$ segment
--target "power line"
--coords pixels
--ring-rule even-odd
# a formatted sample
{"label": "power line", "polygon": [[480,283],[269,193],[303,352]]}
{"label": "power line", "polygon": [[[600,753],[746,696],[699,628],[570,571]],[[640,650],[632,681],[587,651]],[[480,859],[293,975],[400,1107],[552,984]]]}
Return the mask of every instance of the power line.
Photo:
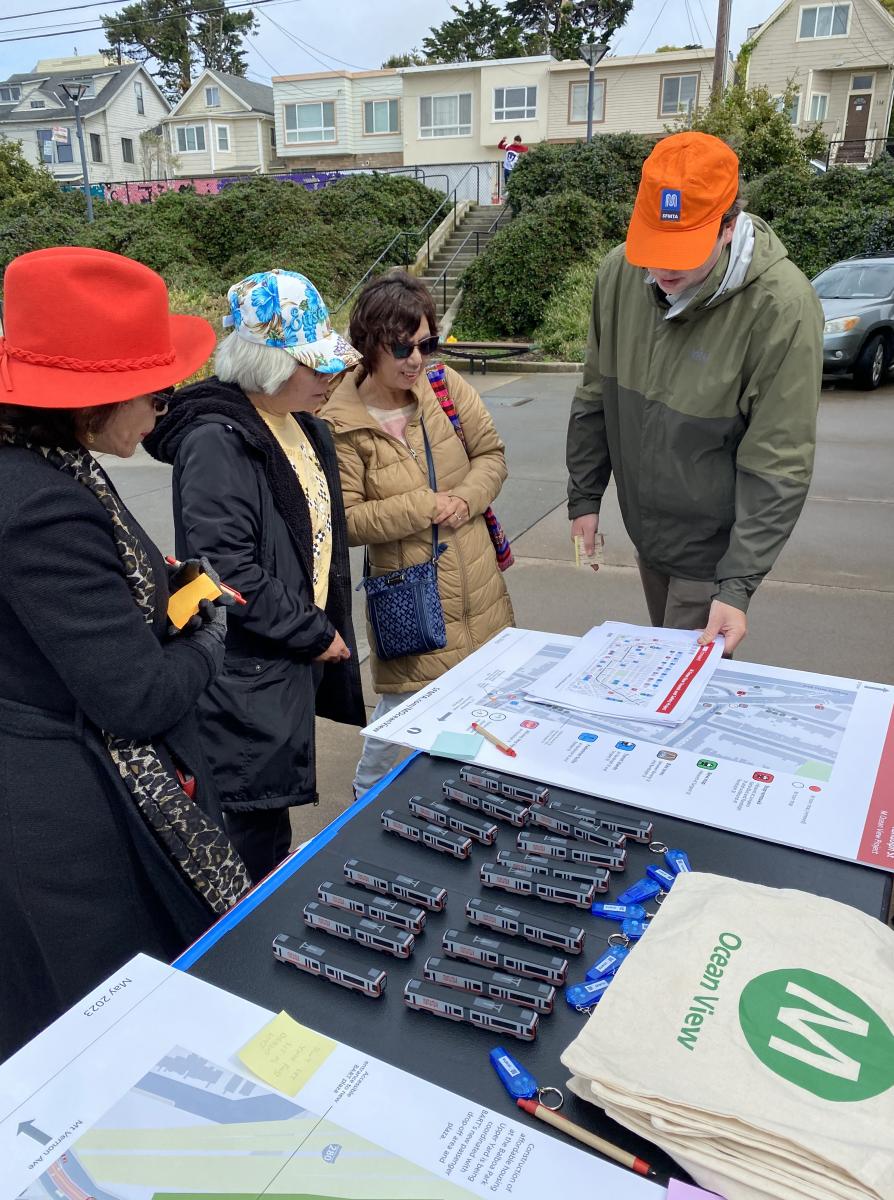
{"label": "power line", "polygon": [[66,13],[83,9],[92,8],[117,6],[121,0],[92,0],[92,2],[78,5],[68,5],[61,8],[57,8],[18,13],[10,15],[0,16],[0,21],[7,21],[57,13],[62,12]]}
{"label": "power line", "polygon": [[[315,48],[311,47],[272,18],[265,12],[260,13],[279,31],[318,63],[327,71],[331,71],[332,67],[312,52]],[[341,63],[346,66],[353,66],[360,70],[366,70],[367,68],[347,63],[323,51],[319,51],[333,61]]]}
{"label": "power line", "polygon": [[[32,33],[22,37],[17,36],[0,39],[0,44],[39,39],[49,37],[62,37],[88,32],[104,30],[105,25],[96,25],[73,28],[59,28],[40,33]],[[190,18],[211,13],[218,14],[222,11],[227,11],[243,8],[254,8],[264,4],[276,3],[278,0],[242,0],[242,2],[230,4],[225,4],[221,6],[182,14],[174,10],[164,15],[169,16],[183,15]],[[138,21],[125,22],[124,29],[129,25],[135,27]],[[290,2],[290,0],[279,0],[279,2]]]}

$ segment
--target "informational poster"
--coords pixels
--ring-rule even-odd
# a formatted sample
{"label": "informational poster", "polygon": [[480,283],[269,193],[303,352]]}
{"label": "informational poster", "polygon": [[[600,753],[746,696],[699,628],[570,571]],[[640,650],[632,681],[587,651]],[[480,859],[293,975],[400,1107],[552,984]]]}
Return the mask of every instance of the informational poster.
{"label": "informational poster", "polygon": [[[524,1121],[510,1119],[295,1023],[146,957],[138,956],[0,1068],[0,1200],[153,1200],[160,1196],[191,1200],[256,1199],[263,1196],[309,1200],[461,1200],[472,1197],[508,1197],[537,1200],[552,1193],[557,1179],[594,1200],[660,1200],[665,1191],[628,1171],[560,1142]],[[296,973],[296,1006],[303,988],[332,986]],[[292,1081],[285,1095],[260,1079],[284,1076]],[[369,1021],[377,1016],[374,1002],[369,1002]]]}
{"label": "informational poster", "polygon": [[722,657],[723,638],[703,646],[698,644],[699,632],[648,628],[616,622],[605,622],[578,639],[565,657],[530,683],[527,693],[535,699],[613,720],[636,720],[678,725],[691,716]]}
{"label": "informational poster", "polygon": [[365,733],[426,751],[440,733],[468,731],[472,722],[482,722],[517,752],[511,759],[487,743],[476,756],[476,763],[523,777],[803,849],[894,871],[894,686],[726,660],[721,662],[688,721],[675,726],[616,720],[535,702],[530,693],[537,680],[565,658],[579,639],[550,633],[507,629],[446,674],[368,728]]}

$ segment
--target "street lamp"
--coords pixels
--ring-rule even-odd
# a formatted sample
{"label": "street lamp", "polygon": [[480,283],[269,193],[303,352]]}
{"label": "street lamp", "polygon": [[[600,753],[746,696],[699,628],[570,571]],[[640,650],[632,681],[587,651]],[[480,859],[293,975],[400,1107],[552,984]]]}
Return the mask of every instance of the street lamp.
{"label": "street lamp", "polygon": [[593,117],[595,82],[595,70],[596,66],[610,49],[607,43],[591,43],[581,45],[581,56],[588,65],[589,70],[588,75],[587,124],[586,142],[591,144],[593,133]]}
{"label": "street lamp", "polygon": [[88,90],[88,83],[74,81],[70,83],[63,83],[62,88],[69,100],[73,103],[75,114],[77,137],[80,151],[85,191],[87,214],[88,222],[92,222],[94,218],[92,200],[80,108],[80,101]]}

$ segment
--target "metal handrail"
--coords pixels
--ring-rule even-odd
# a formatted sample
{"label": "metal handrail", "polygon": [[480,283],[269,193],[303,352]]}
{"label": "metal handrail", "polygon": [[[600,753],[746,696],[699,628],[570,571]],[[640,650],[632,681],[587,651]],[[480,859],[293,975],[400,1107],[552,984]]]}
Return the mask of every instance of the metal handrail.
{"label": "metal handrail", "polygon": [[[429,287],[433,294],[440,284],[442,288],[442,316],[447,308],[447,286],[449,269],[470,240],[474,237],[476,246],[475,253],[476,259],[480,254],[480,238],[482,231],[474,230],[467,235],[456,250],[439,275]],[[500,213],[484,232],[488,237],[496,231],[501,221],[508,210],[508,202],[502,206]]]}
{"label": "metal handrail", "polygon": [[[856,161],[868,162],[874,157],[874,153],[868,148],[878,145],[894,147],[894,139],[890,136],[869,138],[844,138],[829,140],[825,160],[826,169],[830,168],[832,164],[833,147],[839,147],[845,145],[854,146],[863,144],[864,148],[864,158]],[[835,163],[840,161],[846,164],[849,160],[839,160],[836,152]]]}
{"label": "metal handrail", "polygon": [[[406,239],[412,237],[420,242],[425,235],[426,249],[426,262],[430,267],[431,259],[430,247],[432,228],[432,223],[446,206],[453,208],[453,228],[457,228],[457,194],[460,187],[470,173],[475,170],[477,186],[480,190],[480,170],[478,164],[471,164],[457,182],[452,192],[448,193],[431,215],[420,230],[402,231],[397,234],[374,262],[340,302],[330,310],[331,316],[341,311],[373,274],[379,265],[400,239],[404,239],[403,248],[403,259],[405,267],[409,265],[409,257]],[[429,178],[442,177],[430,174]],[[448,182],[450,176],[444,175]]]}

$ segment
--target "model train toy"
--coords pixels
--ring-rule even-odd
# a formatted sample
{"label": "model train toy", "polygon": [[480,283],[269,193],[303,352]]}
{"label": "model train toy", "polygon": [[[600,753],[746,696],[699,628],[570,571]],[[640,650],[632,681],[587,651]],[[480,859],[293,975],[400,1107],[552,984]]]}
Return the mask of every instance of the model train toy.
{"label": "model train toy", "polygon": [[415,945],[414,935],[386,923],[379,923],[343,910],[324,905],[316,901],[310,901],[305,906],[303,912],[305,922],[311,927],[400,958],[406,958],[411,955]]}
{"label": "model train toy", "polygon": [[387,979],[386,972],[377,967],[359,968],[350,963],[345,957],[330,949],[325,949],[312,943],[284,933],[274,936],[272,946],[274,955],[278,960],[343,987],[359,991],[368,996],[378,998],[383,994]]}
{"label": "model train toy", "polygon": [[472,848],[472,839],[466,835],[458,834],[434,824],[420,822],[413,817],[400,815],[393,809],[384,809],[381,814],[381,821],[384,830],[438,852],[449,854],[458,859],[466,859],[470,856]]}
{"label": "model train toy", "polygon": [[505,1033],[523,1040],[531,1041],[535,1039],[539,1022],[538,1013],[506,1003],[501,1003],[482,996],[464,995],[448,988],[443,988],[415,978],[408,981],[404,990],[404,1002],[409,1008],[452,1020],[468,1023],[490,1031]]}
{"label": "model train toy", "polygon": [[346,880],[359,886],[434,911],[442,911],[447,905],[447,892],[445,888],[356,858],[350,858],[344,863],[343,870]]}

